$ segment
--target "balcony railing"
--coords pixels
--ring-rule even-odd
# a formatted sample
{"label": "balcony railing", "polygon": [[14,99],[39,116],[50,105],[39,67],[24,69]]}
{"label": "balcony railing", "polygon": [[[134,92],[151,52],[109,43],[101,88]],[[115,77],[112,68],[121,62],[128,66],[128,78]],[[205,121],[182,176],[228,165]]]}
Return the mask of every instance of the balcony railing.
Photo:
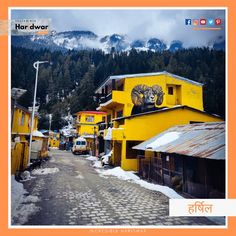
{"label": "balcony railing", "polygon": [[113,127],[113,123],[111,122],[109,123],[100,123],[98,126],[98,130],[101,131],[109,128],[110,126],[112,128]]}
{"label": "balcony railing", "polygon": [[124,91],[112,90],[112,92],[107,95],[105,94],[100,94],[100,96],[101,97],[97,98],[98,103],[101,104],[105,103],[111,100],[112,100],[112,102],[120,103],[123,104],[124,98]]}
{"label": "balcony railing", "polygon": [[112,99],[112,93],[110,93],[110,94],[102,96],[101,98],[100,96],[99,103],[104,103]]}

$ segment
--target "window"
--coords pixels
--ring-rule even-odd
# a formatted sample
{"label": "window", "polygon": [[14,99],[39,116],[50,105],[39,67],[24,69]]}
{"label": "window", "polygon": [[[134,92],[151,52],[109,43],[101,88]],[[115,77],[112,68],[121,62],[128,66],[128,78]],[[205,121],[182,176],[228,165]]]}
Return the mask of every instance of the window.
{"label": "window", "polygon": [[173,95],[174,93],[173,87],[168,87],[168,93],[169,95]]}
{"label": "window", "polygon": [[127,141],[126,144],[126,159],[136,159],[138,156],[138,150],[133,149],[131,148],[141,143],[141,141]]}
{"label": "window", "polygon": [[94,116],[86,116],[86,122],[94,122]]}
{"label": "window", "polygon": [[122,117],[123,117],[123,110],[119,110],[121,111],[117,111],[117,117],[116,115],[117,118]]}
{"label": "window", "polygon": [[86,145],[86,142],[84,141],[78,141],[77,140],[76,145]]}
{"label": "window", "polygon": [[105,122],[106,118],[105,116],[102,116],[102,122]]}
{"label": "window", "polygon": [[81,120],[81,116],[79,114],[78,119],[77,121],[80,122]]}

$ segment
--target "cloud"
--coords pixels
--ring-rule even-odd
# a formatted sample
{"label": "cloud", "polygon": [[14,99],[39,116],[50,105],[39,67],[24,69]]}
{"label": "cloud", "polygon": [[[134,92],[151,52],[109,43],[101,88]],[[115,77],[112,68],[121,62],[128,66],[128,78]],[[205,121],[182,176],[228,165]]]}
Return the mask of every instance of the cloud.
{"label": "cloud", "polygon": [[[225,37],[224,22],[225,24],[225,11],[209,9],[205,10],[195,9],[175,9],[171,10],[163,9],[85,9],[64,10],[60,9],[50,10],[43,9],[43,10],[30,9],[26,10],[12,10],[12,19],[41,18],[52,18],[52,24],[54,29],[59,32],[61,31],[80,30],[88,30],[92,31],[98,35],[103,36],[115,33],[127,35],[130,39],[146,39],[152,37],[160,38],[169,44],[173,40],[181,40],[186,47],[197,46],[207,46],[208,42],[219,37]],[[204,18],[209,19],[221,18],[223,21],[223,30],[202,31],[192,30],[192,26],[185,26],[185,18],[194,19]]]}

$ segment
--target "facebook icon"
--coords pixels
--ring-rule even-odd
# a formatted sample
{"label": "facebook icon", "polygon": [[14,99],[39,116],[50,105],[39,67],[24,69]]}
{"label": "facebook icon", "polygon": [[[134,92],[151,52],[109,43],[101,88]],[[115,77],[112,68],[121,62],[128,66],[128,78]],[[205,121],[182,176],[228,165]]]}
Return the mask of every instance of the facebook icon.
{"label": "facebook icon", "polygon": [[185,19],[185,25],[191,25],[191,19]]}

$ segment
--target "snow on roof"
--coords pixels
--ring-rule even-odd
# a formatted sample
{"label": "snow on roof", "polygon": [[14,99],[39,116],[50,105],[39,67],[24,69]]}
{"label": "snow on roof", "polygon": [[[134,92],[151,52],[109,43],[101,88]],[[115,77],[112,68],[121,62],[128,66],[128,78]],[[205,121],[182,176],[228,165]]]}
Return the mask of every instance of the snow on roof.
{"label": "snow on roof", "polygon": [[34,137],[45,137],[47,136],[43,135],[43,133],[37,130],[34,130],[32,134]]}
{"label": "snow on roof", "polygon": [[150,143],[146,146],[146,149],[154,149],[167,144],[172,142],[178,139],[179,138],[181,133],[179,132],[171,132],[167,133],[160,135],[157,139]]}
{"label": "snow on roof", "polygon": [[166,75],[180,80],[185,81],[189,83],[194,84],[199,86],[203,86],[203,84],[189,79],[184,77],[173,74],[166,71],[162,71],[162,72],[142,73],[136,74],[130,74],[116,75],[110,76],[99,86],[95,92],[96,93],[98,93],[101,88],[112,80],[115,79],[115,80],[119,80],[127,78],[142,77],[151,76]]}
{"label": "snow on roof", "polygon": [[185,125],[181,125],[173,127],[165,131],[142,143],[133,147],[132,149],[153,151],[157,152],[174,153],[182,155],[219,160],[225,160],[225,122],[208,122],[206,123],[200,123]]}
{"label": "snow on roof", "polygon": [[82,138],[87,139],[93,139],[97,137],[96,133],[95,135],[93,134],[85,134],[81,136]]}

